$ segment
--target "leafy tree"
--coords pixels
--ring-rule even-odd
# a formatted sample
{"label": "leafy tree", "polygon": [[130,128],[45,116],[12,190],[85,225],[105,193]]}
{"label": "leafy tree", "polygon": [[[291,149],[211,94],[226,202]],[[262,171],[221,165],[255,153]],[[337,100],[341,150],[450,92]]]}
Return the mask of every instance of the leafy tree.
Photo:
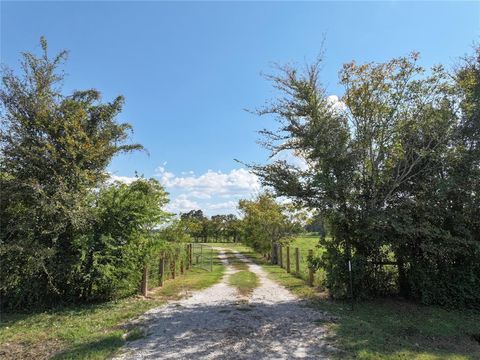
{"label": "leafy tree", "polygon": [[188,234],[198,242],[201,239],[206,242],[208,237],[208,218],[204,216],[202,210],[192,210],[186,213],[182,213],[180,216],[182,222],[186,228]]}
{"label": "leafy tree", "polygon": [[270,253],[272,262],[276,263],[276,244],[283,240],[287,240],[294,234],[298,228],[285,213],[285,207],[277,203],[272,195],[268,194],[262,194],[253,200],[240,200],[238,207],[243,216],[241,221],[242,235],[245,242],[256,250],[268,257]]}
{"label": "leafy tree", "polygon": [[2,200],[0,206],[0,258],[2,266],[2,283],[0,292],[5,305],[36,304],[68,297],[80,255],[75,244],[91,220],[87,200],[92,189],[98,187],[107,177],[106,168],[112,157],[119,153],[140,149],[140,145],[125,145],[131,125],[115,121],[121,111],[124,100],[122,96],[109,103],[101,103],[98,90],[76,91],[69,95],[64,95],[61,90],[62,75],[58,69],[67,56],[65,50],[53,57],[49,57],[46,39],[41,38],[42,54],[38,57],[31,53],[24,53],[22,63],[23,74],[18,76],[8,69],[3,71],[0,95],[1,122],[0,141],[0,195]]}
{"label": "leafy tree", "polygon": [[82,259],[77,281],[80,299],[91,300],[106,300],[129,295],[137,291],[142,272],[143,265],[148,261],[150,256],[156,256],[165,246],[165,242],[171,241],[166,231],[158,233],[158,227],[166,222],[170,215],[162,209],[168,201],[167,194],[159,182],[154,179],[147,180],[140,178],[129,185],[118,182],[102,188],[96,195],[92,207],[94,214],[90,233],[82,235],[76,243]]}
{"label": "leafy tree", "polygon": [[224,215],[224,238],[226,239],[230,239],[234,242],[236,242],[240,241],[241,229],[241,220],[237,218],[234,214],[227,214],[229,215]]}
{"label": "leafy tree", "polygon": [[238,220],[236,216],[232,214],[225,215],[213,215],[208,222],[209,236],[214,237],[215,241],[219,241],[219,239],[226,240],[232,239],[233,241],[238,240],[239,232],[239,227]]}
{"label": "leafy tree", "polygon": [[[346,293],[348,259],[353,259],[357,296],[378,295],[388,290],[389,271],[377,271],[379,263],[396,263],[401,293],[428,303],[459,304],[480,303],[478,272],[471,255],[479,252],[477,215],[479,211],[478,192],[478,110],[478,58],[470,60],[456,72],[456,82],[442,66],[436,66],[428,72],[418,64],[418,53],[383,63],[345,64],[340,73],[340,83],[346,91],[338,102],[332,101],[319,81],[320,60],[301,72],[289,66],[280,68],[280,74],[269,77],[282,95],[272,106],[258,111],[260,115],[274,114],[280,122],[279,129],[262,131],[265,146],[274,154],[287,150],[302,158],[307,165],[305,170],[280,160],[270,164],[251,166],[264,184],[275,189],[277,195],[289,197],[320,213],[328,222],[333,240],[324,242],[327,251],[321,263],[327,268],[329,286],[333,293],[340,296]],[[451,291],[452,277],[459,277],[463,280]]]}

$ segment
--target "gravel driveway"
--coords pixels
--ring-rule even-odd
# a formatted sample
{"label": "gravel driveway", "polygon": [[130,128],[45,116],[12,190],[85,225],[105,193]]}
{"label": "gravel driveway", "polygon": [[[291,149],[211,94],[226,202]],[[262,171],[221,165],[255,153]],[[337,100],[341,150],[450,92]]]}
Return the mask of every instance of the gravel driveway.
{"label": "gravel driveway", "polygon": [[146,328],[146,337],[127,343],[121,354],[116,359],[269,359],[325,359],[335,350],[325,341],[326,331],[320,324],[328,315],[307,306],[286,289],[269,279],[263,269],[238,253],[234,252],[236,256],[249,265],[249,270],[257,274],[260,280],[260,286],[254,290],[249,298],[241,298],[235,289],[228,284],[228,277],[236,271],[228,262],[225,252],[221,251],[219,257],[226,266],[226,271],[222,280],[210,288],[193,293],[190,297],[170,303],[164,306],[150,310],[135,322]]}

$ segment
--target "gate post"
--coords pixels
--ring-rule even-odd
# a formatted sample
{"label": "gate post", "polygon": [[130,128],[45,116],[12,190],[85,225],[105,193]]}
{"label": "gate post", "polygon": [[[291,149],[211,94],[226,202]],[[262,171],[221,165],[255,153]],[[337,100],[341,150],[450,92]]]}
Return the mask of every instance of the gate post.
{"label": "gate post", "polygon": [[300,254],[298,246],[296,249],[295,247],[295,268],[297,276],[300,276]]}
{"label": "gate post", "polygon": [[193,245],[191,242],[189,245],[189,263],[191,268],[192,266],[192,255],[193,249],[192,251]]}
{"label": "gate post", "polygon": [[[314,272],[312,267],[310,263],[309,265],[309,285],[312,286],[313,286],[314,280]],[[308,254],[309,258],[313,257],[313,251],[311,248],[309,251],[308,249]]]}
{"label": "gate post", "polygon": [[283,260],[282,247],[280,243],[279,248],[279,264],[282,269],[283,267]]}
{"label": "gate post", "polygon": [[159,262],[159,286],[163,286],[164,285],[165,269],[165,260],[163,256],[163,254]]}
{"label": "gate post", "polygon": [[286,263],[286,267],[287,273],[290,273],[290,247],[288,246],[286,246],[286,257],[287,255]]}

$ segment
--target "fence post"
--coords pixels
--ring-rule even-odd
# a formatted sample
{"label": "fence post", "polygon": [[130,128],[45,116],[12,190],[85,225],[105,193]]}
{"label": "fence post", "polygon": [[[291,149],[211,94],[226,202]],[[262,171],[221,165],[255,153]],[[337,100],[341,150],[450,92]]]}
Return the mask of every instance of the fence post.
{"label": "fence post", "polygon": [[278,249],[278,244],[276,242],[272,242],[271,255],[271,264],[274,265],[278,263],[278,252],[277,247]]}
{"label": "fence post", "polygon": [[192,251],[193,245],[191,242],[189,245],[189,263],[191,268],[192,266],[192,255],[193,249]]}
{"label": "fence post", "polygon": [[184,267],[184,262],[183,258],[181,258],[180,263],[180,272],[183,276],[185,270]]}
{"label": "fence post", "polygon": [[189,244],[186,244],[185,247],[185,251],[186,257],[185,255],[186,263],[186,270],[189,270],[190,268],[190,264],[188,258],[189,260]]}
{"label": "fence post", "polygon": [[159,266],[159,286],[163,286],[164,285],[165,267],[165,260],[163,256],[163,254],[160,259]]}
{"label": "fence post", "polygon": [[282,247],[280,244],[279,249],[279,264],[282,269],[283,267],[283,260]]}
{"label": "fence post", "polygon": [[[314,280],[314,272],[312,267],[309,263],[309,285],[312,286],[313,286]],[[309,248],[308,253],[309,258],[313,257],[313,250]]]}
{"label": "fence post", "polygon": [[297,276],[300,276],[300,254],[298,246],[296,249],[295,247],[295,268]]}
{"label": "fence post", "polygon": [[143,296],[147,296],[148,290],[148,266],[146,265],[144,265],[142,280],[141,287],[141,291]]}
{"label": "fence post", "polygon": [[287,255],[286,264],[286,268],[288,273],[290,273],[291,269],[290,264],[290,248],[288,245],[286,248],[286,257]]}
{"label": "fence post", "polygon": [[171,267],[172,279],[175,279],[176,275],[176,261],[174,258],[171,263]]}

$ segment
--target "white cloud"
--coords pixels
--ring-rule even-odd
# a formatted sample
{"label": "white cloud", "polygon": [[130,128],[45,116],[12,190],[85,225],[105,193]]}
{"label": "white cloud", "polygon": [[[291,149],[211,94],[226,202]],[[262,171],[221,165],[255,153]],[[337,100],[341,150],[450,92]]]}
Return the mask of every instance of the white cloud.
{"label": "white cloud", "polygon": [[181,172],[179,176],[169,171],[163,165],[157,168],[155,175],[170,194],[172,201],[167,207],[168,211],[177,213],[182,212],[186,212],[193,209],[202,209],[207,215],[235,213],[237,204],[240,198],[250,198],[259,192],[261,187],[260,182],[256,175],[243,168],[232,170],[226,173],[211,170],[199,175],[195,175],[193,171]]}
{"label": "white cloud", "polygon": [[196,202],[191,200],[185,195],[182,194],[177,197],[167,204],[166,209],[167,211],[175,213],[186,212],[196,209],[201,209],[200,205]]}
{"label": "white cloud", "polygon": [[217,211],[223,211],[234,212],[231,210],[236,209],[238,202],[232,201],[226,201],[228,202],[214,203],[210,203],[206,205],[206,210]]}
{"label": "white cloud", "polygon": [[110,178],[107,181],[108,183],[112,183],[116,181],[123,182],[121,183],[129,184],[133,182],[139,178],[136,177],[120,176],[112,174],[110,174]]}
{"label": "white cloud", "polygon": [[[203,174],[197,175],[192,171],[183,171],[180,176],[166,170],[166,161],[161,166],[157,168],[155,175],[169,193],[170,201],[166,207],[167,211],[175,213],[187,212],[194,209],[202,209],[207,215],[235,213],[239,198],[251,198],[260,192],[261,185],[257,176],[242,168],[232,170],[226,173],[209,170]],[[130,184],[138,178],[135,177],[115,175],[111,173],[107,183],[118,181],[126,184]]]}
{"label": "white cloud", "polygon": [[331,95],[327,97],[327,102],[331,105],[333,109],[338,111],[340,112],[345,110],[346,108],[346,106],[344,102],[340,100],[338,96],[336,95]]}
{"label": "white cloud", "polygon": [[293,150],[284,150],[272,157],[272,160],[282,160],[286,161],[289,165],[295,166],[301,170],[306,170],[308,167],[308,165],[304,158],[300,156],[295,154]]}
{"label": "white cloud", "polygon": [[168,171],[162,165],[156,170],[156,175],[167,189],[177,189],[189,194],[190,196],[201,199],[208,199],[214,196],[248,195],[253,193],[257,193],[260,189],[260,183],[257,176],[242,168],[232,170],[228,173],[216,172],[209,169],[207,172],[197,176],[191,173],[187,176],[178,176]]}

